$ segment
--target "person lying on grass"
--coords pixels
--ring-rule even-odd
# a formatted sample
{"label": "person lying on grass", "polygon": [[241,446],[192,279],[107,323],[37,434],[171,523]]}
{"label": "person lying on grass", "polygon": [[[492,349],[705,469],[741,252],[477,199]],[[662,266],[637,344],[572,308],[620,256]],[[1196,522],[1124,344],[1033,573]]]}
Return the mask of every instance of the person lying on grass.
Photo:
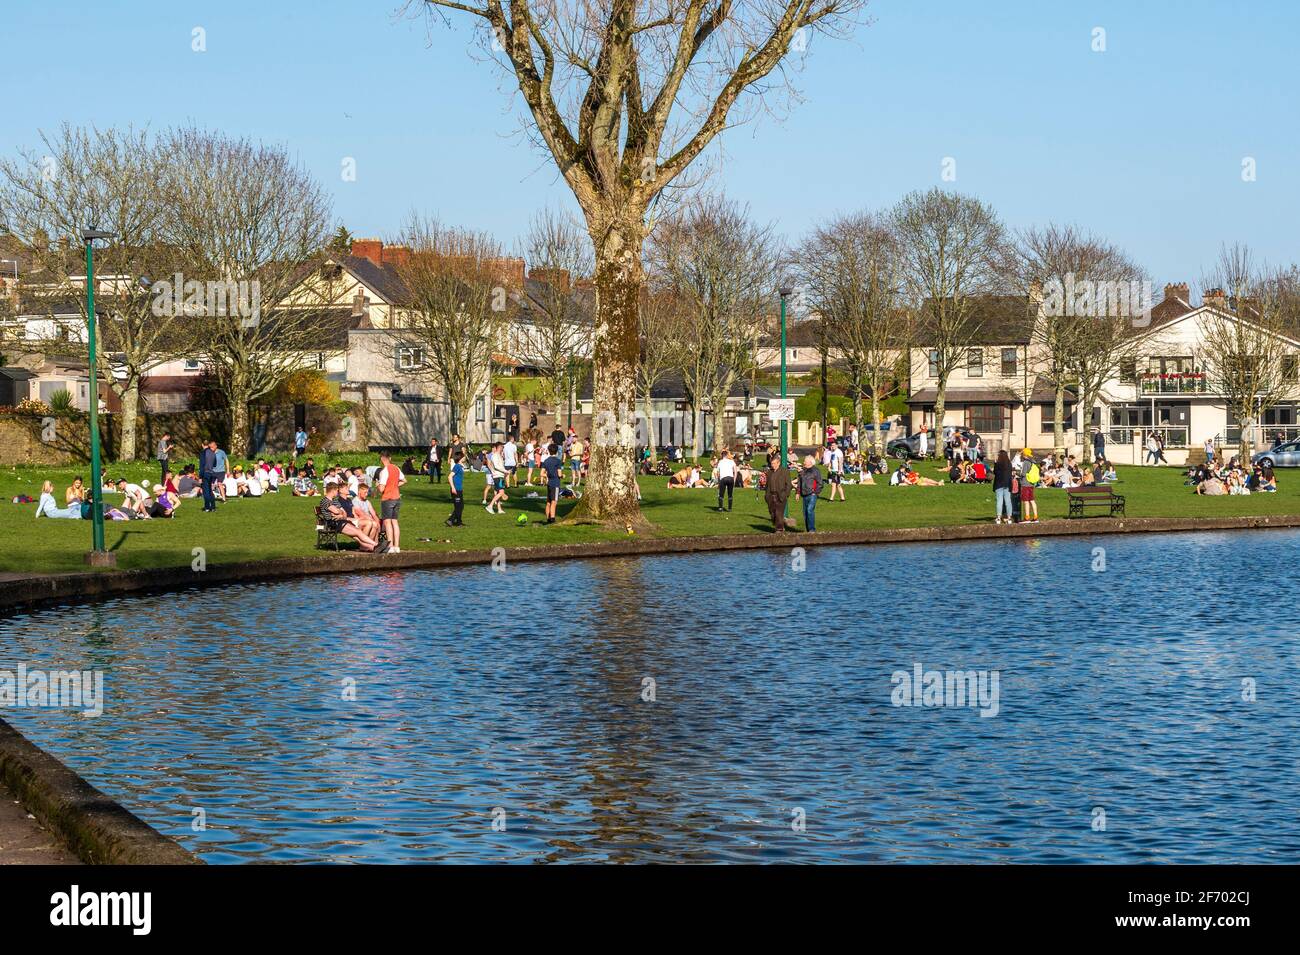
{"label": "person lying on grass", "polygon": [[699,488],[706,486],[701,476],[701,469],[697,466],[683,468],[669,477],[668,489]]}
{"label": "person lying on grass", "polygon": [[49,480],[44,480],[35,515],[36,518],[45,517],[60,519],[81,519],[81,506],[79,501],[71,503],[64,508],[57,507],[53,492],[53,483]]}
{"label": "person lying on grass", "polygon": [[945,482],[941,480],[936,480],[919,475],[908,462],[903,461],[891,477],[890,485],[895,486],[942,486]]}

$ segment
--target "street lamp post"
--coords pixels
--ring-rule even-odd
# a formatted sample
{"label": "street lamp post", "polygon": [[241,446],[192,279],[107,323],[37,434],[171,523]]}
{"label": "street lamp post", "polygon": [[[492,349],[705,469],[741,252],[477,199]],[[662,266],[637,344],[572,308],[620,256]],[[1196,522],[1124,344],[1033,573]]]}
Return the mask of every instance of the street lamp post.
{"label": "street lamp post", "polygon": [[105,549],[102,498],[102,477],[100,439],[98,421],[97,347],[94,295],[93,243],[97,240],[108,240],[114,237],[113,233],[88,228],[81,233],[85,247],[86,263],[86,286],[89,368],[89,418],[91,457],[91,494],[92,550],[86,557],[87,563],[93,566],[113,566],[116,562],[116,554]]}
{"label": "street lamp post", "polygon": [[[792,287],[786,286],[779,289],[780,297],[780,398],[787,398],[787,375],[786,342],[787,338],[786,319],[787,300],[793,292]],[[780,423],[780,458],[782,465],[786,465],[788,458],[788,422],[783,418]]]}

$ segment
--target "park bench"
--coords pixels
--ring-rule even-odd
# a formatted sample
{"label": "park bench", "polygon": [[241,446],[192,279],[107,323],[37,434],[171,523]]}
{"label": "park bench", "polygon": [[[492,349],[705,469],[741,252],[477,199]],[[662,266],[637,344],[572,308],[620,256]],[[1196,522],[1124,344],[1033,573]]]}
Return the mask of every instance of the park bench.
{"label": "park bench", "polygon": [[316,549],[332,546],[335,550],[339,550],[338,536],[339,532],[336,528],[336,523],[323,514],[321,506],[317,505],[314,511],[317,540]]}
{"label": "park bench", "polygon": [[1117,494],[1108,486],[1089,486],[1067,490],[1068,508],[1068,518],[1083,517],[1086,508],[1106,508],[1110,517],[1125,516],[1125,497]]}

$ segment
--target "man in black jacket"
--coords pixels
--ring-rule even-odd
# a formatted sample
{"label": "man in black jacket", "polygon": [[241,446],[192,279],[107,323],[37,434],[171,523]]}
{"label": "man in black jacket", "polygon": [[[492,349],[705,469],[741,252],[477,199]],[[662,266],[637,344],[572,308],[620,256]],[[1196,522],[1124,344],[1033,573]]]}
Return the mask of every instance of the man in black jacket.
{"label": "man in black jacket", "polygon": [[198,469],[201,482],[204,505],[203,511],[208,512],[217,510],[213,488],[214,472],[216,460],[215,449],[215,441],[209,441],[202,446],[199,454]]}
{"label": "man in black jacket", "polygon": [[812,455],[805,455],[803,467],[799,474],[799,493],[802,500],[804,515],[805,531],[810,532],[815,531],[815,507],[822,484],[822,475]]}
{"label": "man in black jacket", "polygon": [[768,466],[765,477],[765,499],[773,522],[774,532],[782,532],[786,531],[785,510],[791,491],[792,480],[790,472],[779,460],[779,454],[774,453],[768,456]]}

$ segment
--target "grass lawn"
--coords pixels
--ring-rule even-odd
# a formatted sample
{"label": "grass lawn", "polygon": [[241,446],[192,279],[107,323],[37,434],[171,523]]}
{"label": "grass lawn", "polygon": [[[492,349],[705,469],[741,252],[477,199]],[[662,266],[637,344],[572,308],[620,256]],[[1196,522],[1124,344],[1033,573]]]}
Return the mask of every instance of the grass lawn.
{"label": "grass lawn", "polygon": [[[186,499],[172,520],[105,522],[106,544],[117,553],[121,568],[190,565],[194,547],[203,547],[210,563],[316,554],[313,511],[317,498],[294,498],[284,489],[277,494],[229,501],[214,514],[202,514],[200,499]],[[446,485],[431,486],[425,477],[407,478],[401,522],[403,551],[464,549],[608,540],[626,535],[583,525],[542,525],[544,497],[524,498],[532,488],[512,489],[505,516],[489,516],[479,504],[484,475],[472,472],[467,478],[465,527],[452,529],[442,523],[451,511]],[[84,570],[83,554],[90,547],[91,525],[88,521],[34,518],[35,505],[13,505],[12,498],[21,493],[37,499],[43,479],[54,480],[57,503],[74,474],[87,475],[88,468],[16,468],[0,469],[0,572],[51,572]],[[882,483],[872,487],[846,486],[847,502],[821,500],[816,511],[819,531],[991,523],[994,512],[993,493],[989,485],[891,488]],[[1300,481],[1291,481],[1292,471],[1279,471],[1279,492],[1267,495],[1200,497],[1184,486],[1180,468],[1122,468],[1116,490],[1126,496],[1129,517],[1254,516],[1300,513]],[[659,537],[769,532],[765,505],[756,489],[737,492],[734,512],[718,514],[714,489],[668,491],[665,477],[642,477],[643,511]],[[1064,518],[1067,505],[1063,491],[1039,490],[1040,517]],[[106,473],[133,481],[158,479],[153,463],[107,466]],[[353,464],[378,463],[369,456],[343,456]],[[527,525],[515,523],[520,512],[530,516]],[[1088,518],[1100,530],[1108,518]],[[561,503],[561,521],[572,504]],[[802,517],[795,500],[789,513]],[[121,497],[111,493],[105,501],[115,504]]]}

